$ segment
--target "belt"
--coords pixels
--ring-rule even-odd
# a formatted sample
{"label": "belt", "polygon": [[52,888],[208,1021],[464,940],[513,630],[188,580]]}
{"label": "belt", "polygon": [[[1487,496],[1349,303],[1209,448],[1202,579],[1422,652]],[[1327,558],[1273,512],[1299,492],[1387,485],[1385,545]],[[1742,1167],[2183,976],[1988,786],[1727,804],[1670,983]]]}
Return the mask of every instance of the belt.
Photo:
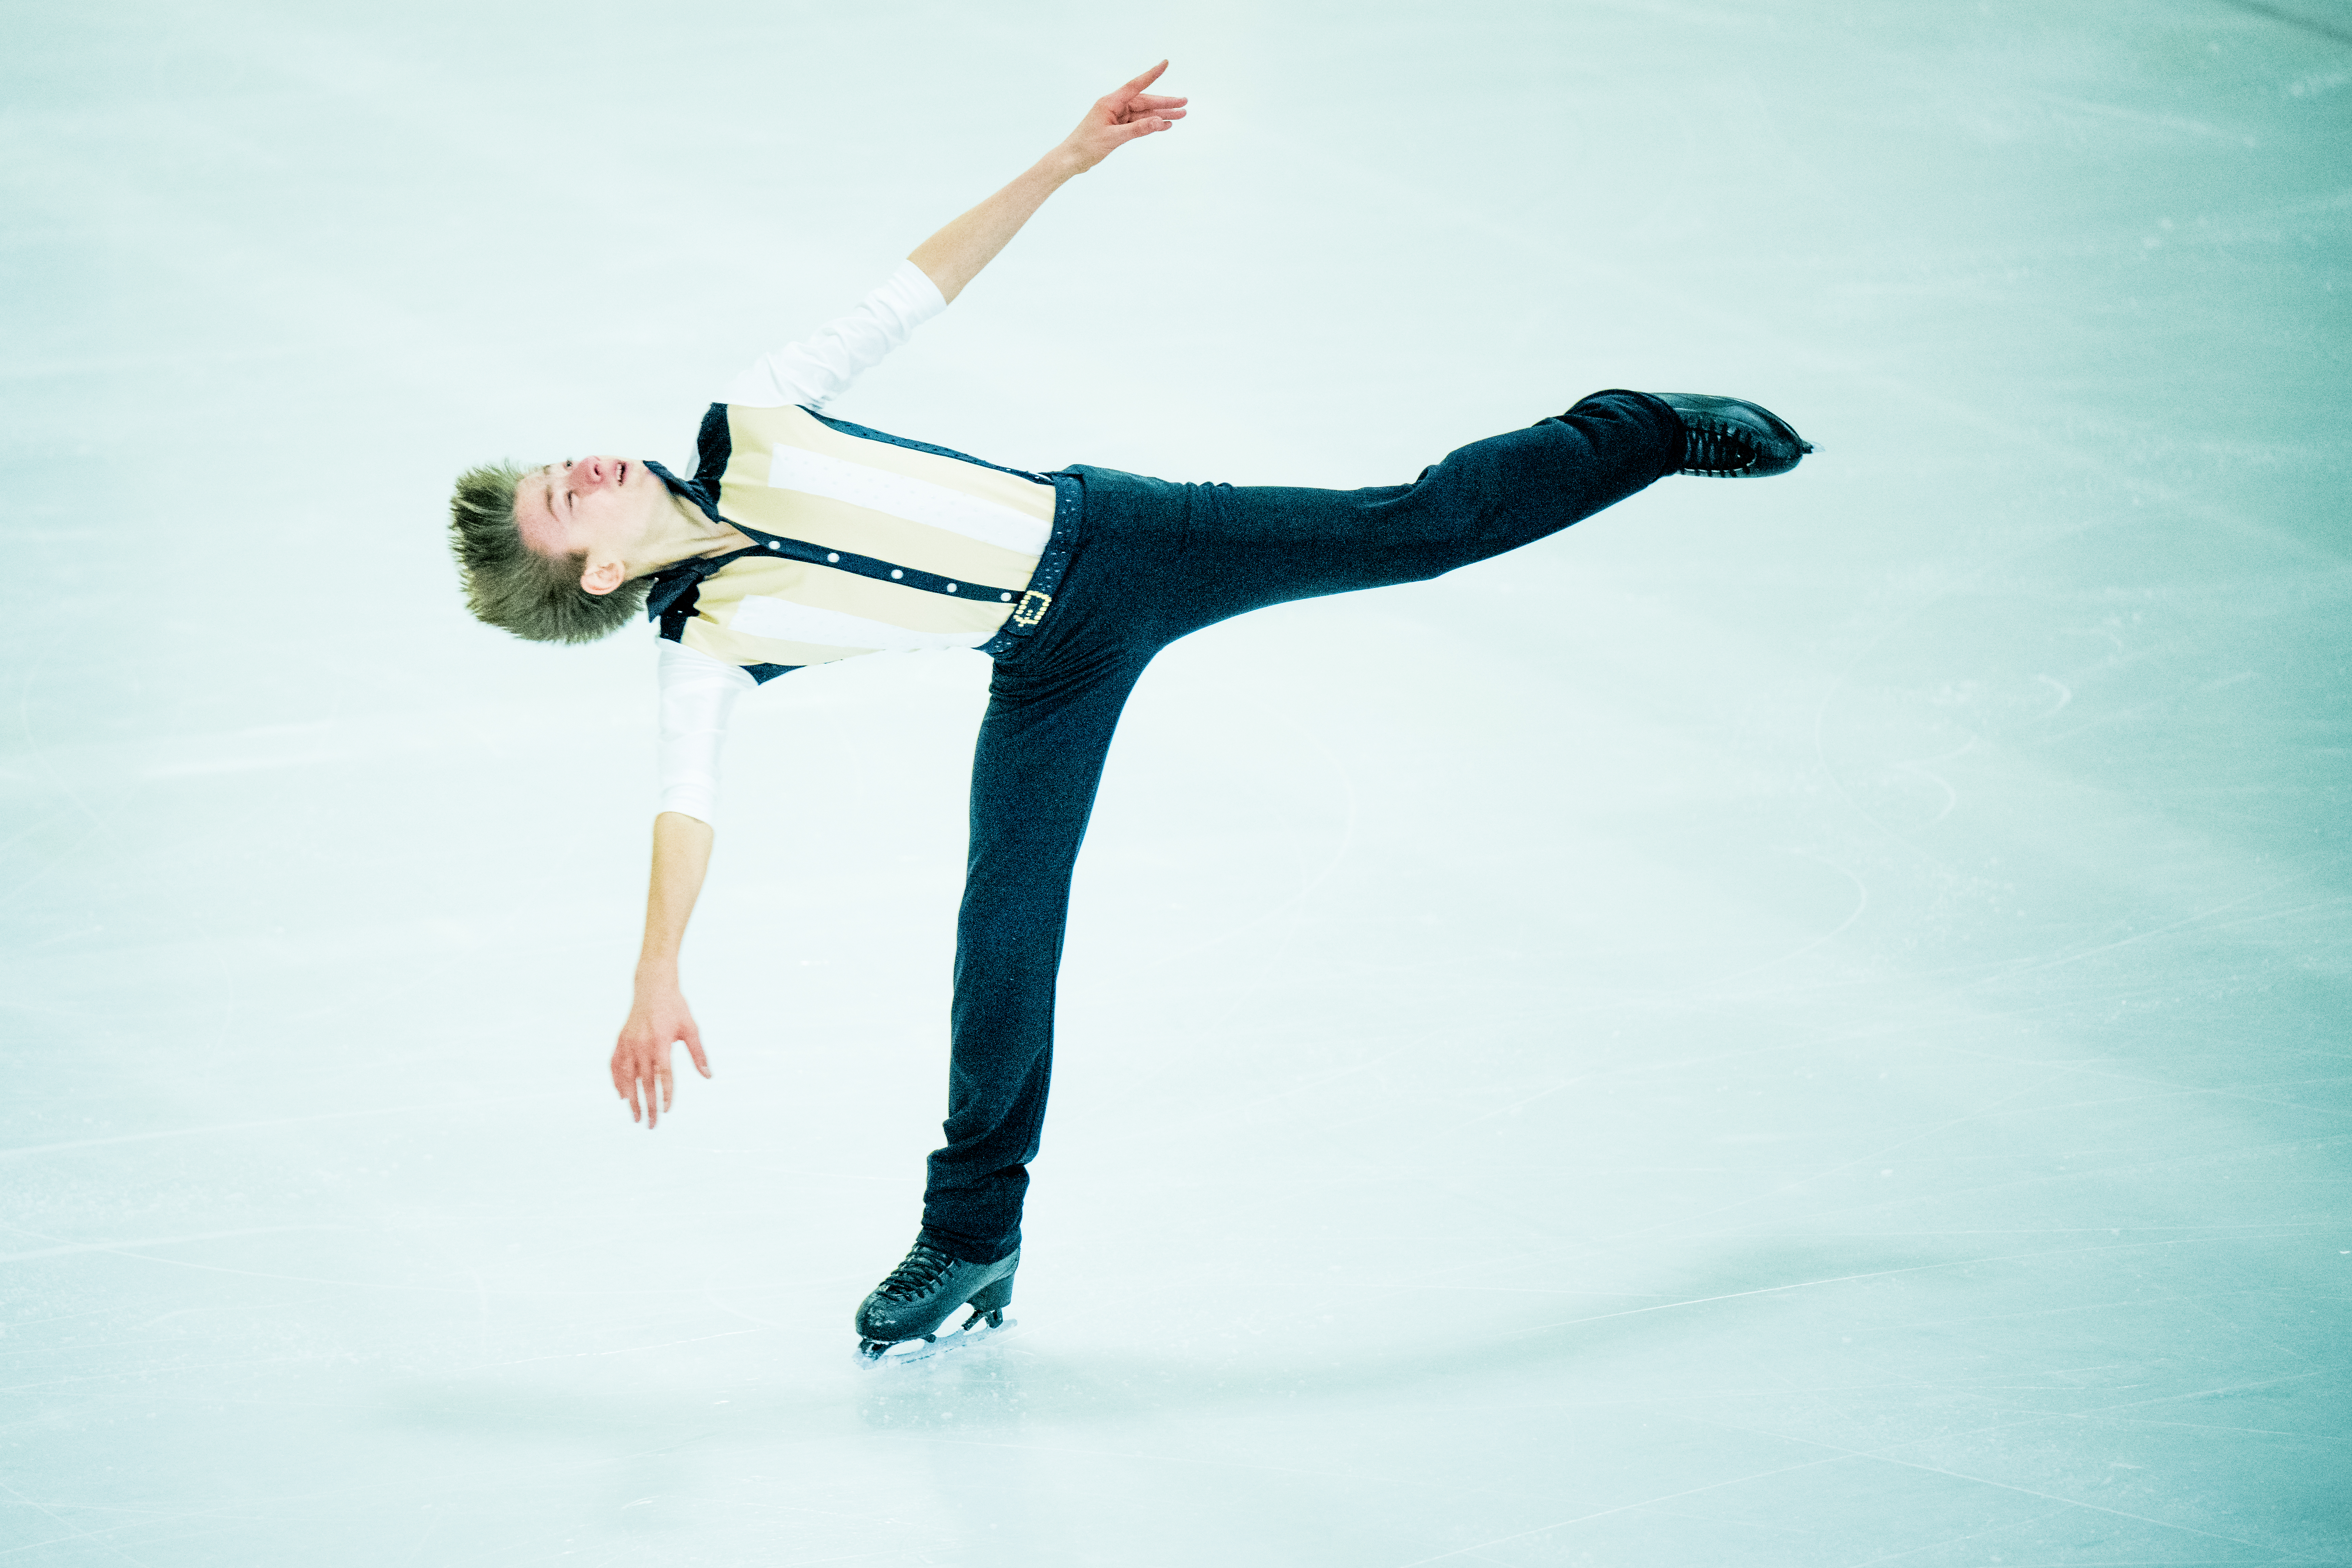
{"label": "belt", "polygon": [[1027,587],[1000,632],[976,650],[1002,661],[1018,653],[1047,615],[1080,541],[1084,507],[1084,484],[1073,474],[1056,473],[1045,475],[1056,489],[1053,531]]}

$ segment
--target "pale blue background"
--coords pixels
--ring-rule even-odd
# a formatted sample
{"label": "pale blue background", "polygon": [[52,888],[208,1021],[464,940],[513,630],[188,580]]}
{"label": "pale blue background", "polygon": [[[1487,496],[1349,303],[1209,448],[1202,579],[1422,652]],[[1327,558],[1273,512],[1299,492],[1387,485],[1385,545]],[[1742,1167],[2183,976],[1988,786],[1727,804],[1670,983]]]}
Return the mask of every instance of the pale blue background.
{"label": "pale blue background", "polygon": [[[17,5],[0,23],[6,710],[0,732],[7,1093],[0,1108],[0,1564],[1489,1564],[2093,1565],[2352,1563],[2347,1089],[2352,9],[2336,0],[1884,4],[562,5]],[[850,1311],[908,1242],[938,1115],[964,773],[986,668],[968,655],[876,658],[786,678],[747,707],[686,979],[719,1068],[651,1137],[617,1112],[602,1066],[627,1002],[651,797],[650,643],[527,647],[465,618],[438,534],[448,477],[484,457],[682,456],[711,389],[746,359],[850,304],[912,246],[1057,139],[1089,99],[1163,54],[1197,115],[1066,190],[942,321],[837,406],[845,416],[1023,466],[1087,460],[1185,479],[1370,485],[1609,384],[1757,396],[1822,447],[1787,480],[1668,482],[1558,539],[1434,584],[1264,613],[1171,649],[1136,697],[1083,861],[1016,1336],[993,1359],[884,1379],[852,1367]]]}

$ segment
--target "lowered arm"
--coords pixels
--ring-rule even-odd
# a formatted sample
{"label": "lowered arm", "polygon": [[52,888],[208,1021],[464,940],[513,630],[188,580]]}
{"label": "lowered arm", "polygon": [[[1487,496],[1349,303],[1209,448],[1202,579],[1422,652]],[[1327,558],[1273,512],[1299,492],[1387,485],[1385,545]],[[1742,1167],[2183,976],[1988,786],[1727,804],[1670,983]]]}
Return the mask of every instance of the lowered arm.
{"label": "lowered arm", "polygon": [[683,1041],[698,1070],[707,1079],[712,1075],[697,1028],[678,984],[678,958],[685,930],[706,875],[714,833],[707,823],[676,811],[658,814],[654,826],[652,868],[644,939],[635,975],[634,1003],[613,1057],[612,1076],[617,1093],[630,1104],[634,1119],[651,1128],[673,1101],[671,1044]]}
{"label": "lowered arm", "polygon": [[[673,1103],[672,1047],[683,1042],[701,1075],[710,1077],[708,1059],[677,978],[683,936],[705,879],[713,844],[718,753],[734,700],[756,683],[748,671],[673,641],[662,648],[662,808],[656,818],[646,925],[629,1016],[611,1058],[611,1081],[637,1121],[651,1129]],[[961,291],[1063,183],[1091,168],[1126,142],[1169,129],[1185,113],[1185,99],[1148,95],[1144,90],[1167,68],[1164,61],[1096,102],[1067,138],[1007,186],[939,230],[914,251],[904,268],[852,311],[807,338],[755,363],[728,388],[722,401],[756,406],[823,405]]]}

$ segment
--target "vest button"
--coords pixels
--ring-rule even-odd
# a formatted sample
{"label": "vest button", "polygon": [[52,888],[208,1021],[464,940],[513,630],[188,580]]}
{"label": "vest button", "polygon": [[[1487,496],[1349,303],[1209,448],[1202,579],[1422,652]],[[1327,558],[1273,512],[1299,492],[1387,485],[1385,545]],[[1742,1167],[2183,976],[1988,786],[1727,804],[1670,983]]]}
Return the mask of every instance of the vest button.
{"label": "vest button", "polygon": [[902,570],[894,568],[891,572],[891,575],[893,579],[898,579],[903,578],[904,574]]}
{"label": "vest button", "polygon": [[1003,592],[1000,596],[1002,601],[1006,602],[1010,602],[1013,596],[1010,592]]}
{"label": "vest button", "polygon": [[776,550],[780,550],[781,546],[780,542],[771,540],[768,546],[772,551]]}
{"label": "vest button", "polygon": [[950,594],[955,594],[958,590],[958,585],[954,583],[949,583],[946,586],[945,591]]}
{"label": "vest button", "polygon": [[826,559],[830,563],[838,563],[840,558],[838,552],[828,552]]}

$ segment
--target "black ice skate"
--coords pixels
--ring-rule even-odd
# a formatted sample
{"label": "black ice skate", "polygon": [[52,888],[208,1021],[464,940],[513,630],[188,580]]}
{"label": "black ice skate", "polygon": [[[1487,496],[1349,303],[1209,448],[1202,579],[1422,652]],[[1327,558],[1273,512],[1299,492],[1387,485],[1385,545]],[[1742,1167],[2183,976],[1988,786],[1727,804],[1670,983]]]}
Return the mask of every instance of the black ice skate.
{"label": "black ice skate", "polygon": [[[866,1298],[856,1315],[860,1356],[869,1363],[913,1361],[1013,1327],[1005,1315],[1020,1256],[1018,1247],[1004,1258],[986,1265],[961,1262],[919,1237],[904,1260]],[[942,1334],[940,1328],[959,1307],[967,1303],[974,1310],[962,1324]]]}
{"label": "black ice skate", "polygon": [[1685,432],[1685,455],[1677,473],[1707,477],[1766,477],[1787,472],[1814,448],[1780,418],[1757,405],[1738,398],[1705,395],[1654,394],[1680,416]]}

